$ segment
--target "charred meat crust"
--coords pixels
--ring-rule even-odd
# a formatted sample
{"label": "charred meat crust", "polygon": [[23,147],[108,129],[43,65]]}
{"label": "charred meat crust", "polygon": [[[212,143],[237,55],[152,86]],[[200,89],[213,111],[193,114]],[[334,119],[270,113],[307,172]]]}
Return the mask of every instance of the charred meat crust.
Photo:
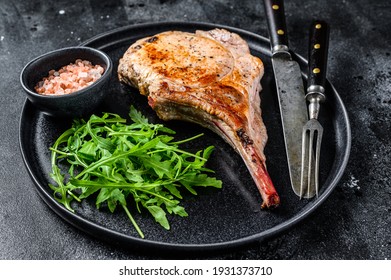
{"label": "charred meat crust", "polygon": [[249,145],[251,145],[253,144],[253,140],[251,139],[250,138],[244,130],[245,129],[241,128],[237,130],[236,133],[238,136],[242,144],[245,148]]}

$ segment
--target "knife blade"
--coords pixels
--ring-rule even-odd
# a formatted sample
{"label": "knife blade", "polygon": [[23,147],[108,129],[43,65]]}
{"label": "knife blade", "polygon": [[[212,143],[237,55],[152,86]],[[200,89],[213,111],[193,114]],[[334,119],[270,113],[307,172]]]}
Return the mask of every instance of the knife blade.
{"label": "knife blade", "polygon": [[284,6],[284,1],[280,0],[264,0],[265,9],[269,32],[272,55],[272,63],[278,97],[281,118],[286,152],[290,179],[291,185],[294,192],[297,196],[300,196],[301,168],[301,151],[302,128],[308,120],[307,109],[303,81],[300,68],[298,63],[292,59],[290,52],[286,24]]}

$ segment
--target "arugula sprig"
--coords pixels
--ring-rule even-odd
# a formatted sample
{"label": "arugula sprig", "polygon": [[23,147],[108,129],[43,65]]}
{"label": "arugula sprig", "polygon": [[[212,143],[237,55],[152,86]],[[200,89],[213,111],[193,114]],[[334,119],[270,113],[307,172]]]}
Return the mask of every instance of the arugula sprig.
{"label": "arugula sprig", "polygon": [[[50,148],[52,172],[50,175],[56,184],[48,184],[54,193],[55,199],[70,211],[74,212],[70,202],[75,201],[80,202],[94,194],[97,208],[105,204],[112,213],[120,205],[140,236],[144,239],[144,235],[129,210],[129,205],[133,205],[140,213],[144,207],[161,226],[168,230],[170,226],[167,217],[167,213],[185,217],[189,215],[180,204],[182,197],[180,190],[184,189],[197,196],[196,187],[222,187],[221,181],[207,174],[214,172],[204,166],[213,151],[214,147],[210,146],[195,153],[188,152],[178,147],[182,144],[199,138],[202,134],[179,141],[173,141],[175,132],[161,124],[152,124],[138,111],[132,105],[129,115],[132,123],[128,124],[127,120],[116,114],[106,113],[99,117],[93,114],[88,121],[80,120],[74,120],[72,127],[64,132]],[[65,163],[68,167],[67,172],[63,172],[60,167]]]}

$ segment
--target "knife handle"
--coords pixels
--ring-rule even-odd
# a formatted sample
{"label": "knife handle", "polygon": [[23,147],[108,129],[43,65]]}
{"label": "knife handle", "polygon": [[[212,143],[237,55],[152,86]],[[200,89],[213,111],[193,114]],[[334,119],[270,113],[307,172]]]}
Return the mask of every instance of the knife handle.
{"label": "knife handle", "polygon": [[284,8],[284,0],[264,0],[264,4],[267,22],[269,28],[269,32],[271,45],[272,54],[283,52],[288,52],[289,50],[288,37],[287,32],[285,15]]}
{"label": "knife handle", "polygon": [[307,90],[308,94],[313,93],[320,93],[320,94],[324,96],[320,99],[324,99],[325,84],[326,82],[327,59],[328,57],[329,35],[329,25],[324,21],[319,20],[315,20],[311,25],[309,40],[309,59],[308,86]]}

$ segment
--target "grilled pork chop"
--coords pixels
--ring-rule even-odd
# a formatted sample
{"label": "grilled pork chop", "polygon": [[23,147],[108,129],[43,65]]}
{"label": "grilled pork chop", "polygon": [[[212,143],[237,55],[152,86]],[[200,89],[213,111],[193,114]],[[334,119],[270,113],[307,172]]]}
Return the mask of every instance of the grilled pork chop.
{"label": "grilled pork chop", "polygon": [[150,37],[141,39],[131,45],[119,62],[118,73],[120,81],[138,88],[141,94],[148,96],[148,103],[156,112],[159,117],[164,120],[184,120],[199,124],[210,129],[218,134],[234,148],[242,157],[258,188],[263,200],[262,207],[273,207],[279,205],[279,197],[267,172],[263,150],[267,140],[267,133],[261,116],[260,99],[259,92],[261,88],[260,81],[264,71],[262,61],[258,58],[251,55],[247,43],[238,35],[222,29],[216,29],[209,31],[198,31],[191,33],[176,31],[169,31]]}

